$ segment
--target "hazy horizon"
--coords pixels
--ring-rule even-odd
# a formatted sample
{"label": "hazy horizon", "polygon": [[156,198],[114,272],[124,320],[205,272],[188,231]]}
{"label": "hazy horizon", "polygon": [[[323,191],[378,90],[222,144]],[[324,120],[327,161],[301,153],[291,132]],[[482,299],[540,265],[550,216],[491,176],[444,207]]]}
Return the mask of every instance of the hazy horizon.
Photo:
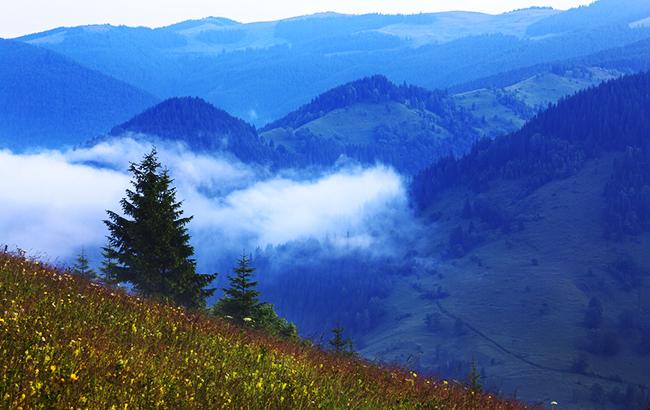
{"label": "hazy horizon", "polygon": [[191,19],[199,19],[211,16],[227,18],[243,23],[270,21],[328,12],[351,14],[379,13],[388,14],[410,14],[452,11],[467,11],[497,14],[523,8],[536,6],[566,9],[592,3],[592,0],[547,0],[543,2],[535,0],[499,0],[487,4],[479,0],[408,0],[397,3],[385,0],[347,2],[342,0],[319,0],[306,3],[287,0],[258,4],[253,0],[244,0],[235,4],[231,2],[203,0],[189,0],[181,4],[173,0],[143,1],[134,4],[125,0],[115,0],[109,3],[105,2],[76,0],[61,0],[56,4],[46,0],[27,0],[0,5],[0,38],[12,38],[65,26],[72,26],[104,24],[151,27],[156,28]]}

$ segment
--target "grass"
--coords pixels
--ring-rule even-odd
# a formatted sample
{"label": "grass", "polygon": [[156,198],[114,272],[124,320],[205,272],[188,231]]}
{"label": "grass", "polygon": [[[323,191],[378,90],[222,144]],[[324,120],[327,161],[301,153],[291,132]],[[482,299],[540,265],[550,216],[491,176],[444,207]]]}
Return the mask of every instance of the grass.
{"label": "grass", "polygon": [[528,79],[507,87],[506,90],[515,92],[521,100],[531,107],[546,107],[549,103],[553,103],[564,97],[569,96],[577,92],[611,79],[616,78],[621,74],[615,71],[603,69],[596,67],[586,69],[580,74],[567,73],[560,75],[549,73],[534,76]]}
{"label": "grass", "polygon": [[132,296],[61,272],[51,267],[13,255],[0,252],[0,407],[14,409],[100,408],[105,409],[164,408],[192,409],[241,408],[261,409],[342,408],[369,409],[391,408],[418,409],[524,409],[525,405],[472,391],[459,383],[424,378],[409,371],[382,367],[351,357],[331,354],[301,343],[277,339],[258,333],[241,329],[215,318]]}
{"label": "grass", "polygon": [[503,103],[499,102],[498,93],[505,91],[513,94],[515,98],[535,110],[582,90],[618,76],[617,72],[595,67],[591,67],[582,71],[568,72],[561,75],[547,73],[534,76],[501,89],[479,89],[454,95],[456,103],[469,110],[477,117],[485,117],[488,122],[483,132],[489,136],[494,136],[511,133],[520,128],[530,118],[522,116]]}

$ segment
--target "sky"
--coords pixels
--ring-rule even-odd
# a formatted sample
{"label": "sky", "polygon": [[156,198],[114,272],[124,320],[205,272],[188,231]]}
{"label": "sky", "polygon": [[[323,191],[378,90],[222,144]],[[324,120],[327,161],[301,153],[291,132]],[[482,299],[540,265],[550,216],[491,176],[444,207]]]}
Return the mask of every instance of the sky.
{"label": "sky", "polygon": [[50,0],[0,0],[0,38],[10,38],[63,26],[72,26],[92,24],[104,24],[158,27],[189,19],[203,18],[209,16],[225,17],[243,22],[266,21],[328,11],[353,14],[372,13],[377,12],[389,14],[401,13],[406,14],[455,10],[481,11],[494,14],[532,6],[549,6],[560,9],[566,9],[591,2],[591,0],[390,0],[235,0]]}

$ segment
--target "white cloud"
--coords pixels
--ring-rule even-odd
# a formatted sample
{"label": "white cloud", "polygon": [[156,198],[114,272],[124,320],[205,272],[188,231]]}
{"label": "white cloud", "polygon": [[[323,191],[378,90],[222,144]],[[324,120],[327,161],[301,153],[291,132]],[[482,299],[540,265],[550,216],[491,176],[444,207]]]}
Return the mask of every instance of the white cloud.
{"label": "white cloud", "polygon": [[101,221],[105,215],[106,206],[117,203],[129,179],[124,175],[113,171],[95,169],[89,166],[68,163],[61,153],[54,153],[18,156],[4,150],[0,155],[0,242],[23,248],[38,253],[44,252],[50,257],[67,257],[82,245],[99,246],[103,236],[103,225]]}
{"label": "white cloud", "polygon": [[211,202],[206,204],[205,209],[196,213],[202,215],[202,220],[196,222],[198,226],[213,227],[256,237],[259,245],[276,244],[302,238],[315,237],[319,238],[329,233],[342,234],[349,230],[358,230],[364,222],[364,218],[377,212],[389,204],[398,203],[402,204],[405,196],[401,180],[393,171],[382,167],[376,167],[371,169],[356,169],[343,171],[314,180],[306,181],[298,181],[286,179],[273,179],[256,183],[242,190],[234,191],[220,200],[221,206],[215,207]]}
{"label": "white cloud", "polygon": [[[345,243],[368,247],[373,241],[369,221],[386,215],[387,210],[406,210],[406,195],[401,178],[390,169],[379,166],[364,169],[350,167],[331,174],[308,178],[300,177],[297,171],[290,177],[269,176],[267,170],[250,167],[234,160],[191,153],[176,144],[159,148],[161,162],[168,166],[187,214],[195,216],[190,228],[199,257],[223,250],[244,249],[312,237],[320,239],[328,235],[343,235],[351,231],[355,237]],[[119,202],[129,184],[130,176],[125,171],[130,161],[138,161],[151,147],[128,139],[100,144],[91,148],[64,152],[55,151],[19,155],[6,151],[0,152],[0,242],[20,247],[38,255],[44,254],[51,258],[70,259],[83,246],[92,250],[103,245],[106,232],[103,222],[106,209],[119,210]]]}

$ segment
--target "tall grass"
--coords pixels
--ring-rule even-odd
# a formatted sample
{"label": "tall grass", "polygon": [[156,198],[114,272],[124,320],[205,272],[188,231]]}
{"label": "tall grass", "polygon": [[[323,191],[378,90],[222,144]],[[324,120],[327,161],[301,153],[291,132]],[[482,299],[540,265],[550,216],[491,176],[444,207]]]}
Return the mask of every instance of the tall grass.
{"label": "tall grass", "polygon": [[256,409],[354,408],[359,409],[524,409],[524,405],[483,394],[473,393],[467,387],[447,381],[425,379],[412,372],[379,367],[362,360],[331,354],[303,344],[273,338],[264,334],[243,330],[213,317],[146,300],[69,275],[55,269],[21,257],[0,253],[0,402],[3,408],[21,409],[150,409],[154,408],[197,409],[239,408]]}

